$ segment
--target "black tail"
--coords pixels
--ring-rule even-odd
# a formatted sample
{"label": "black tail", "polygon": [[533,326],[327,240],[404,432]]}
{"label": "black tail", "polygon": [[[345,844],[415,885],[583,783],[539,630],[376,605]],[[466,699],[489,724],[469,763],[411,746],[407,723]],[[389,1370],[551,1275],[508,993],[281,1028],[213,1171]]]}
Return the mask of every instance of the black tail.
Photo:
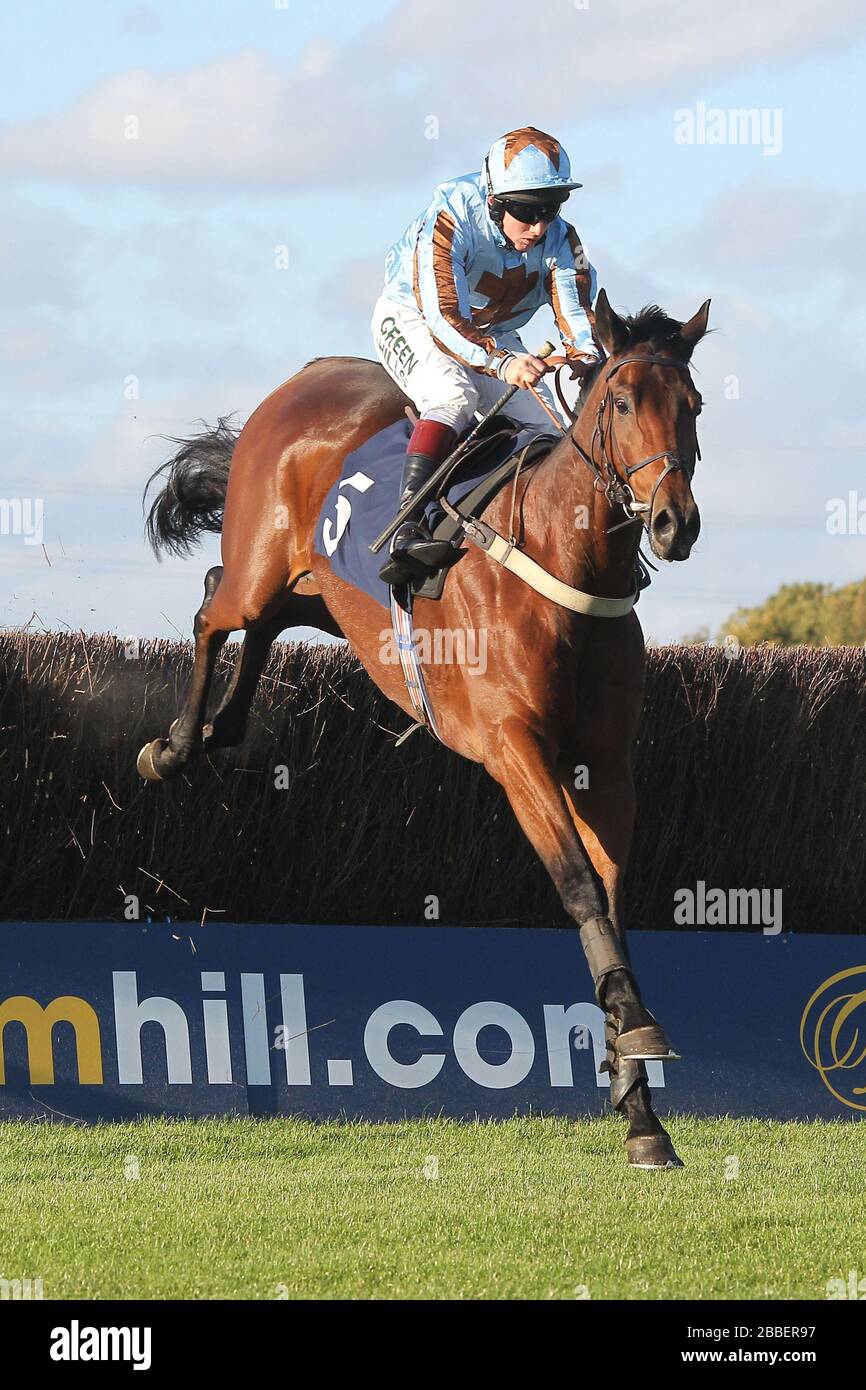
{"label": "black tail", "polygon": [[165,485],[154,500],[147,515],[145,529],[149,541],[156,554],[163,550],[179,555],[187,555],[203,532],[221,532],[224,505],[232,456],[241,429],[230,422],[232,417],[220,417],[215,428],[211,429],[202,420],[203,432],[188,438],[168,437],[170,442],[179,446],[175,454],[152,473],[145,488],[145,504],[148,490],[156,479],[165,479]]}

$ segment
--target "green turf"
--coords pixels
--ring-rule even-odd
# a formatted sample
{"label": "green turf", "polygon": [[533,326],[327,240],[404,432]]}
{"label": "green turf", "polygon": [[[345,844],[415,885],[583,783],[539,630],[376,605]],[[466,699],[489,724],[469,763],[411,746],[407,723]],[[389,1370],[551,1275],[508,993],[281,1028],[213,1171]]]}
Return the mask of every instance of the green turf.
{"label": "green turf", "polygon": [[576,1123],[531,1119],[491,1125],[428,1121],[383,1126],[275,1121],[152,1122],[91,1128],[8,1123],[0,1125],[0,1278],[42,1278],[45,1298],[580,1298],[824,1298],[830,1277],[866,1276],[866,1230],[862,1224],[865,1139],[858,1123],[779,1124],[749,1121],[674,1119],[668,1123],[687,1168],[669,1173],[629,1170],[624,1157],[622,1121],[613,1117]]}

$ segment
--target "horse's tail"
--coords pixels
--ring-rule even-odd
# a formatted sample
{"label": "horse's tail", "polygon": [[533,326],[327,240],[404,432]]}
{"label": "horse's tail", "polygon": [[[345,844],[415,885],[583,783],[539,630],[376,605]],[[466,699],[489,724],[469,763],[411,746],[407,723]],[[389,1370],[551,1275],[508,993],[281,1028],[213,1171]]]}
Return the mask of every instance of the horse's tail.
{"label": "horse's tail", "polygon": [[152,503],[145,522],[146,535],[156,554],[163,550],[179,555],[188,555],[203,532],[219,533],[222,528],[223,511],[232,456],[241,429],[231,422],[231,417],[221,417],[213,429],[202,420],[203,431],[187,438],[168,437],[170,442],[178,446],[176,452],[151,475],[145,488],[145,505],[148,490],[156,479],[165,479],[165,484]]}

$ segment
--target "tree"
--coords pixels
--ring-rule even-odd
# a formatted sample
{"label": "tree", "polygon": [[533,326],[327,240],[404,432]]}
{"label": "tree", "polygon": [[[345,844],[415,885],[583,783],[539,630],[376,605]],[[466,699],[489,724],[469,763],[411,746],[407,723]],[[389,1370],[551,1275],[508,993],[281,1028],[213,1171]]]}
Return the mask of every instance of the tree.
{"label": "tree", "polygon": [[804,583],[783,585],[761,605],[736,610],[721,630],[719,636],[734,635],[746,647],[761,643],[783,646],[802,644],[813,646],[866,645],[866,578],[837,588],[825,583]]}

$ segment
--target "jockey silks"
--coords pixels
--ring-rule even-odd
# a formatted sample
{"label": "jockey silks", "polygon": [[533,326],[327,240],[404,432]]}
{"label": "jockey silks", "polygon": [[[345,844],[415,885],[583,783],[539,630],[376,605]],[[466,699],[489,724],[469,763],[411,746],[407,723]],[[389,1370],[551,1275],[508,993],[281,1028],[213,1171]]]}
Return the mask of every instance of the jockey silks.
{"label": "jockey silks", "polygon": [[596,277],[573,227],[558,215],[549,225],[543,239],[524,253],[514,250],[489,214],[485,179],[479,171],[439,185],[427,210],[413,221],[387,254],[384,295],[421,313],[440,349],[462,364],[493,376],[508,351],[498,340],[501,333],[517,330],[545,303],[550,303],[568,357],[598,355],[591,333],[590,312],[596,292]]}

